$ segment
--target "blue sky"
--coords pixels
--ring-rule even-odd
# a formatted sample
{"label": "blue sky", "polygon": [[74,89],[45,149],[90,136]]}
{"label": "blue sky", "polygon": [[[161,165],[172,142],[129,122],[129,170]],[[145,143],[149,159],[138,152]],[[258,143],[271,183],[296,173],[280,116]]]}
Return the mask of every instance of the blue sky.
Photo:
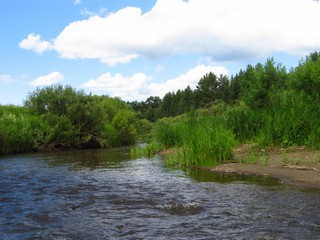
{"label": "blue sky", "polygon": [[162,97],[167,92],[183,89],[189,85],[194,88],[201,77],[206,73],[212,71],[218,74],[233,75],[248,64],[263,62],[271,56],[288,68],[297,65],[300,59],[309,53],[320,49],[320,32],[318,27],[320,20],[320,2],[311,0],[144,0],[0,0],[0,104],[12,104],[21,105],[29,92],[37,88],[59,83],[99,95],[120,96],[124,101],[143,100],[152,95]]}

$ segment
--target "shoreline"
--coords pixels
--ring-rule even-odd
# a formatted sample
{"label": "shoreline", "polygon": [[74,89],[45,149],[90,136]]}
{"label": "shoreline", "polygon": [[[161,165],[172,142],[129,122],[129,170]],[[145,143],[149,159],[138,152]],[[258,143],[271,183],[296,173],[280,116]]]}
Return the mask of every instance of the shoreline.
{"label": "shoreline", "polygon": [[218,173],[233,174],[241,174],[251,176],[266,176],[271,177],[277,179],[281,183],[292,186],[297,187],[320,189],[320,172],[311,170],[299,169],[276,169],[271,167],[265,166],[258,166],[250,164],[230,163],[232,164],[223,164],[216,167],[210,168],[205,168],[209,171]]}
{"label": "shoreline", "polygon": [[[259,149],[246,144],[240,146],[234,151],[236,162],[222,164],[215,167],[208,168],[209,171],[223,173],[230,173],[260,176],[269,176],[274,178],[287,185],[298,187],[320,189],[320,150],[315,151],[301,147],[281,149],[277,148],[267,149]],[[255,152],[255,162],[249,162],[248,158],[252,155],[252,151]]]}
{"label": "shoreline", "polygon": [[[261,149],[252,144],[244,144],[237,147],[234,151],[235,160],[232,162],[226,162],[214,167],[207,167],[195,166],[208,171],[217,173],[234,174],[241,174],[249,176],[268,176],[277,179],[280,183],[291,186],[312,189],[320,189],[320,150],[311,150],[304,147],[278,148]],[[166,149],[159,154],[164,155],[169,155],[174,153],[174,149]]]}

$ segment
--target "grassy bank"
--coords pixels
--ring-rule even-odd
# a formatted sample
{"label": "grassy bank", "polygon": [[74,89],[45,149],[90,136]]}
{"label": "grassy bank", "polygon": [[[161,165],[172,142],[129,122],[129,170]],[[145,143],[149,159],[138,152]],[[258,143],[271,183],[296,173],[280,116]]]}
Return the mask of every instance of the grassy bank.
{"label": "grassy bank", "polygon": [[[320,115],[320,107],[316,104],[301,99],[300,104],[297,102],[284,104],[273,108],[255,109],[251,109],[243,103],[237,104],[232,106],[222,103],[207,109],[203,109],[176,117],[166,118],[161,119],[155,124],[154,133],[156,142],[165,149],[174,148],[173,153],[166,158],[170,164],[205,166],[213,166],[230,161],[234,161],[233,155],[233,151],[236,146],[246,143],[256,144],[260,148],[265,148],[276,147],[283,148],[291,146],[304,146],[311,149],[319,149],[320,143],[320,122],[318,118]],[[248,160],[250,157],[250,153],[248,153]]]}
{"label": "grassy bank", "polygon": [[187,88],[183,91],[166,94],[159,108],[150,108],[148,102],[139,106],[152,110],[154,114],[160,116],[155,125],[155,140],[166,148],[175,148],[176,155],[170,157],[170,162],[186,165],[215,165],[232,159],[232,148],[243,143],[254,144],[261,148],[277,147],[282,148],[297,146],[303,146],[315,150],[320,148],[320,123],[319,119],[320,113],[320,52],[314,52],[299,61],[298,66],[287,71],[281,64],[275,62],[273,58],[268,59],[264,64],[249,65],[230,78],[221,75],[217,76],[213,73],[209,73],[202,77],[194,90]]}

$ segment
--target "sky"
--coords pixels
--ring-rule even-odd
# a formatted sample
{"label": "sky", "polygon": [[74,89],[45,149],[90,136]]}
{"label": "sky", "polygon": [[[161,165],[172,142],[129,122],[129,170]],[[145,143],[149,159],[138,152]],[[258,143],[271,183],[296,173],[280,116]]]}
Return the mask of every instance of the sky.
{"label": "sky", "polygon": [[22,105],[28,94],[37,89],[54,84],[70,85],[77,90],[81,89],[88,93],[118,97],[126,101],[144,101],[150,96],[164,97],[165,93],[185,89],[188,85],[194,89],[202,76],[209,72],[231,76],[246,68],[248,64],[264,63],[268,58],[273,57],[277,63],[281,63],[288,69],[297,66],[300,60],[311,52],[320,50],[320,2],[313,0],[22,0],[0,0],[0,104]]}

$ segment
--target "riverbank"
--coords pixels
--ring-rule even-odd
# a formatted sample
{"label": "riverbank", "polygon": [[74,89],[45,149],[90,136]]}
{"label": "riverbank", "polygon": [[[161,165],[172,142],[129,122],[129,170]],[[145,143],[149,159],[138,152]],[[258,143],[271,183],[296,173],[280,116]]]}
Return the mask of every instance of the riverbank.
{"label": "riverbank", "polygon": [[[204,167],[204,169],[214,172],[230,174],[239,174],[259,176],[270,176],[277,179],[281,182],[288,185],[306,188],[311,188],[320,189],[320,150],[313,151],[304,147],[280,148],[261,149],[249,144],[244,144],[237,147],[234,151],[234,159],[232,162],[226,163],[213,167]],[[174,153],[174,149],[169,149],[159,153],[162,155],[169,155]]]}
{"label": "riverbank", "polygon": [[252,150],[252,145],[242,145],[234,150],[235,162],[227,163],[214,167],[208,169],[213,172],[233,173],[250,175],[265,176],[271,176],[286,184],[294,186],[320,189],[320,150],[314,151],[302,147],[298,147],[283,149],[276,148],[268,149],[260,149]]}

